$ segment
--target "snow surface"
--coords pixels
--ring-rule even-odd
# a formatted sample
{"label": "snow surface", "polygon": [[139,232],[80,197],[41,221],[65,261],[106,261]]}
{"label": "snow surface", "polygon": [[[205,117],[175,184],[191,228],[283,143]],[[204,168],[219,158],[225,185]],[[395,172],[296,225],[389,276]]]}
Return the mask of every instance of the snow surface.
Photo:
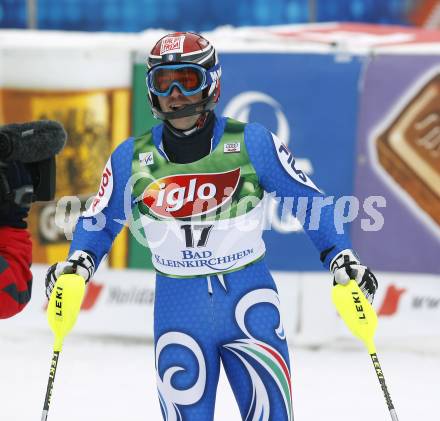
{"label": "snow surface", "polygon": [[[73,332],[66,340],[60,357],[48,420],[53,421],[122,421],[162,421],[156,394],[153,349],[151,342],[80,336]],[[292,360],[295,421],[378,421],[390,419],[384,399],[368,354],[362,349],[330,349],[312,350],[301,348],[292,351]],[[48,334],[30,332],[2,333],[0,337],[0,421],[40,421],[51,357],[52,337],[48,329]],[[440,388],[440,355],[378,349],[384,372],[400,421],[406,421],[436,419],[436,402]],[[222,374],[219,385],[215,421],[240,421],[239,413],[229,386]]]}

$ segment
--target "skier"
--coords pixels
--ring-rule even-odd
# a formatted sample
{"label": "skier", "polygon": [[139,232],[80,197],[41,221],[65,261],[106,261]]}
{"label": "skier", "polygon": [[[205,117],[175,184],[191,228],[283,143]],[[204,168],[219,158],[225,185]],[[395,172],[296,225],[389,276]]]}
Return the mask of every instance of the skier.
{"label": "skier", "polygon": [[378,284],[370,270],[359,262],[345,234],[338,234],[334,226],[334,208],[326,205],[321,211],[319,229],[309,229],[312,199],[323,195],[309,177],[296,167],[293,156],[277,137],[258,123],[247,124],[217,116],[214,112],[220,93],[221,67],[215,50],[210,42],[196,33],[170,33],[159,40],[151,51],[147,63],[148,96],[154,116],[164,122],[137,138],[129,138],[115,149],[105,167],[99,191],[92,204],[78,222],[67,261],[50,266],[46,278],[46,292],[49,298],[57,278],[64,273],[77,273],[89,281],[121,228],[121,221],[133,220],[127,209],[137,208],[156,272],[154,335],[158,393],[164,419],[202,421],[213,420],[217,382],[222,362],[244,420],[293,420],[288,348],[279,312],[279,299],[276,287],[264,260],[265,247],[262,238],[263,192],[275,192],[278,197],[308,197],[308,204],[304,228],[318,250],[323,264],[333,272],[335,282],[345,283],[351,278],[355,280],[371,302]]}

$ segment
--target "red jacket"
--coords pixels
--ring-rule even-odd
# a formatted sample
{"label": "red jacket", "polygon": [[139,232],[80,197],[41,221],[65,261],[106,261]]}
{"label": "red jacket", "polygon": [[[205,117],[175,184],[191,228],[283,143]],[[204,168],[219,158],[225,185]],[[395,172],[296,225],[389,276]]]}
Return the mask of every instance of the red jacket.
{"label": "red jacket", "polygon": [[0,318],[2,319],[11,317],[21,311],[29,301],[31,297],[32,279],[32,275],[30,268],[32,261],[32,245],[29,232],[25,229],[20,229],[4,226],[0,228]]}

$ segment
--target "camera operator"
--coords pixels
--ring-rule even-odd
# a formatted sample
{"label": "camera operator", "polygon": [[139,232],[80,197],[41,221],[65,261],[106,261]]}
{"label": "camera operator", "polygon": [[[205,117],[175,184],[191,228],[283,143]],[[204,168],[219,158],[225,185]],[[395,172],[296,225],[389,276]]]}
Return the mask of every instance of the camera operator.
{"label": "camera operator", "polygon": [[33,122],[7,125],[0,127],[0,318],[9,318],[21,311],[31,299],[32,275],[30,268],[32,261],[32,244],[25,220],[28,214],[32,202],[53,200],[55,193],[55,155],[63,148],[66,138],[66,134],[63,128],[58,122],[46,120]]}

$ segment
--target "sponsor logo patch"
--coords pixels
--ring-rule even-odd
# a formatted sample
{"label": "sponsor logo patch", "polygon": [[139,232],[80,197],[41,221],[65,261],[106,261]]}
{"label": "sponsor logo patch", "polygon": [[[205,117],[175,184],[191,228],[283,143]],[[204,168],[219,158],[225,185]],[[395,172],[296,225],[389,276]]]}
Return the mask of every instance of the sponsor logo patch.
{"label": "sponsor logo patch", "polygon": [[164,177],[149,184],[143,193],[141,200],[150,210],[154,214],[162,218],[181,218],[201,215],[206,214],[216,209],[226,203],[232,196],[238,185],[240,177],[240,168],[231,171],[220,173],[190,174],[181,174]]}
{"label": "sponsor logo patch", "polygon": [[240,152],[240,142],[233,142],[231,143],[225,143],[224,146],[224,153],[233,153]]}
{"label": "sponsor logo patch", "polygon": [[296,161],[293,155],[287,147],[281,141],[276,135],[272,133],[272,137],[277,154],[279,160],[286,172],[294,179],[298,182],[311,188],[321,193],[322,193],[319,189],[307,175],[301,170],[296,166]]}
{"label": "sponsor logo patch", "polygon": [[160,55],[176,53],[182,53],[183,51],[184,42],[185,36],[181,36],[177,37],[167,37],[162,40],[160,50]]}
{"label": "sponsor logo patch", "polygon": [[91,205],[83,214],[83,216],[88,217],[95,216],[104,209],[107,205],[111,197],[113,188],[113,175],[112,171],[111,158],[109,158],[102,175],[99,189]]}
{"label": "sponsor logo patch", "polygon": [[146,166],[153,165],[154,163],[154,161],[153,152],[148,152],[144,153],[140,153],[139,155],[139,158],[140,166]]}

